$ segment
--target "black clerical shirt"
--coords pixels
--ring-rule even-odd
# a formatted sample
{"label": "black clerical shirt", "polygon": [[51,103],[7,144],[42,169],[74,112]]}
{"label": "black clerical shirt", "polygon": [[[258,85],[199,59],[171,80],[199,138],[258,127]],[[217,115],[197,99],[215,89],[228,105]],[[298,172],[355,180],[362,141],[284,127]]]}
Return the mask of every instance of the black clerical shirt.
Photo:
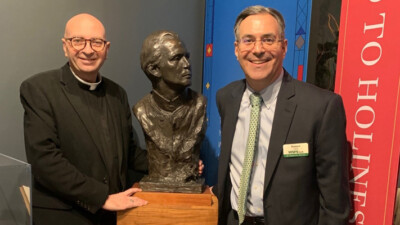
{"label": "black clerical shirt", "polygon": [[107,101],[105,93],[106,90],[103,84],[104,83],[100,83],[95,90],[89,90],[89,86],[76,80],[79,87],[79,94],[82,98],[85,103],[91,116],[92,121],[95,125],[97,129],[96,130],[92,130],[89,132],[95,132],[97,137],[100,137],[97,141],[101,147],[100,151],[103,151],[105,158],[105,162],[108,173],[109,181],[109,194],[118,193],[122,188],[119,178],[118,158],[117,147],[116,134],[116,130],[114,118],[111,116],[110,107]]}

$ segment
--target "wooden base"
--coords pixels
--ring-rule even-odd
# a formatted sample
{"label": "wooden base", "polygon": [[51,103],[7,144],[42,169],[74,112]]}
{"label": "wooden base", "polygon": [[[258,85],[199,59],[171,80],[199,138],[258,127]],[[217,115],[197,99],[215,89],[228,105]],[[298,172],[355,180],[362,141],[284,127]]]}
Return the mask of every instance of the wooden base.
{"label": "wooden base", "polygon": [[200,194],[170,193],[152,192],[137,192],[134,197],[138,197],[148,201],[148,205],[127,210],[118,212],[117,215],[117,225],[164,225],[170,224],[201,225],[216,225],[218,217],[218,202],[216,197],[210,193],[208,187],[204,192]]}
{"label": "wooden base", "polygon": [[139,183],[140,186],[143,191],[150,192],[156,192],[183,193],[196,193],[201,194],[204,190],[204,184],[205,180],[204,178],[200,178],[194,181],[186,182],[175,182],[177,183],[169,182],[160,182],[160,181],[156,179],[152,179],[147,176],[145,176]]}

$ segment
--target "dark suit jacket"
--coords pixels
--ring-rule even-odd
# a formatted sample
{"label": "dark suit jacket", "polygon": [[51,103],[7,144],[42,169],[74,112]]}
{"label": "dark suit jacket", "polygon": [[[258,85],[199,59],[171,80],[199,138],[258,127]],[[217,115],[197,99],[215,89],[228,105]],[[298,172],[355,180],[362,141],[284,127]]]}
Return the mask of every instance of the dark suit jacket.
{"label": "dark suit jacket", "polygon": [[[62,68],[38,74],[24,81],[20,88],[20,95],[22,104],[25,110],[24,117],[24,130],[27,160],[31,165],[33,177],[33,188],[32,192],[33,206],[50,209],[71,210],[76,210],[95,219],[95,213],[101,208],[109,194],[108,186],[109,178],[106,165],[108,159],[104,157],[104,149],[99,143],[94,120],[90,117],[88,107],[77,93],[78,85],[72,85],[76,80],[71,72],[68,63]],[[134,155],[134,146],[132,135],[131,113],[126,94],[122,88],[108,79],[103,77],[102,85],[104,85],[106,97],[115,125],[118,160],[119,179],[124,190],[126,186],[126,176],[129,156]],[[67,220],[69,218],[59,218],[60,221]],[[41,220],[33,215],[34,220]]]}
{"label": "dark suit jacket", "polygon": [[[346,224],[350,206],[347,153],[345,132],[346,120],[341,97],[331,92],[320,89],[312,85],[295,80],[285,71],[280,91],[278,95],[267,159],[264,183],[264,195],[263,199],[265,224],[274,225],[335,225]],[[221,151],[219,159],[218,181],[215,192],[219,200],[219,224],[226,224],[227,213],[231,210],[230,195],[232,187],[229,174],[229,167],[232,143],[242,96],[246,87],[245,79],[231,83],[217,92],[217,104],[221,119]],[[288,143],[309,143],[309,153],[308,157],[284,158],[282,152],[282,146]]]}

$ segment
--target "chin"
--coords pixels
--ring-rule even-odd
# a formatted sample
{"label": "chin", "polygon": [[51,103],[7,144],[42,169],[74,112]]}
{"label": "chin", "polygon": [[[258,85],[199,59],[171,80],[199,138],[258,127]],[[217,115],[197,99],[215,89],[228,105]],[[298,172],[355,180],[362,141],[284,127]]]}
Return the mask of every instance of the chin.
{"label": "chin", "polygon": [[98,66],[81,66],[80,69],[81,71],[86,73],[90,73],[94,72],[98,70]]}
{"label": "chin", "polygon": [[264,72],[265,73],[260,72],[256,73],[251,73],[251,75],[246,76],[251,79],[256,81],[261,80],[263,80],[267,78],[268,76],[269,78],[269,74]]}
{"label": "chin", "polygon": [[190,86],[191,84],[191,80],[190,79],[188,80],[183,80],[181,84],[184,86]]}

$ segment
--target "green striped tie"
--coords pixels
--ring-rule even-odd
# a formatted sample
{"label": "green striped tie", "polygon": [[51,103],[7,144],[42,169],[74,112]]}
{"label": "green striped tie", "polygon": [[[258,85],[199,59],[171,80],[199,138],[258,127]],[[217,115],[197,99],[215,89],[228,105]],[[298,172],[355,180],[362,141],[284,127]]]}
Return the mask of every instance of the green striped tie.
{"label": "green striped tie", "polygon": [[239,193],[238,202],[238,208],[239,224],[242,224],[244,220],[246,212],[246,206],[248,190],[249,183],[254,155],[255,149],[257,145],[258,141],[259,126],[260,116],[260,111],[262,100],[261,96],[256,93],[251,95],[250,96],[250,101],[252,106],[251,110],[250,123],[247,144],[245,156],[243,164],[243,167],[240,179]]}

